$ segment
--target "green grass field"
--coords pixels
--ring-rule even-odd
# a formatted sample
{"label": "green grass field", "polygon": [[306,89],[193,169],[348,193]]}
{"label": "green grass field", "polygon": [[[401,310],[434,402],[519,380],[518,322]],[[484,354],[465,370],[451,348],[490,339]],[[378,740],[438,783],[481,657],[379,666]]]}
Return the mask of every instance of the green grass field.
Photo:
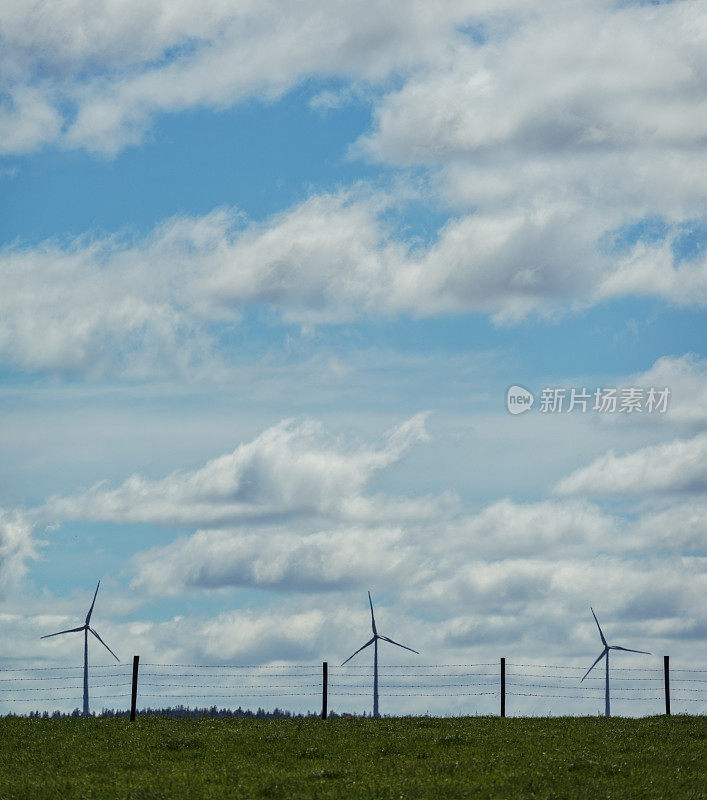
{"label": "green grass field", "polygon": [[369,719],[234,720],[141,718],[132,723],[125,719],[70,719],[58,720],[0,719],[0,798],[67,798],[410,798],[632,798],[670,800],[707,797],[706,753],[707,721],[704,717],[657,717],[641,719],[565,718],[419,718]]}

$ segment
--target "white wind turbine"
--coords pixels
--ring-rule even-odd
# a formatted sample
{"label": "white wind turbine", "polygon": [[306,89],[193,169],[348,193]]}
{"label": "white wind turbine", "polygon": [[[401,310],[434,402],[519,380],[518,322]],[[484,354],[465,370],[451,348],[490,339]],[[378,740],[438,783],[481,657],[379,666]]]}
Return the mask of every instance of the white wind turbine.
{"label": "white wind turbine", "polygon": [[86,617],[84,625],[40,637],[42,639],[64,634],[66,633],[84,631],[84,665],[83,688],[83,715],[88,717],[89,713],[88,669],[88,632],[90,631],[119,662],[118,657],[108,646],[94,629],[90,627],[90,619],[93,611],[100,582],[99,580],[90,608]]}
{"label": "white wind turbine", "polygon": [[606,658],[605,671],[605,716],[610,717],[610,695],[609,672],[609,650],[617,650],[645,654],[652,654],[645,651],[635,650],[623,647],[608,645],[592,607],[590,607],[599,631],[604,648],[602,652],[579,682],[583,682],[595,666],[602,658]]}
{"label": "white wind turbine", "polygon": [[349,661],[357,654],[372,644],[374,645],[374,682],[373,687],[374,691],[373,710],[373,716],[378,718],[379,714],[378,672],[378,640],[380,639],[410,651],[419,655],[418,651],[398,643],[386,636],[379,634],[376,627],[370,590],[368,594],[371,613],[371,620],[373,637],[365,644],[344,661],[341,666],[345,665]]}

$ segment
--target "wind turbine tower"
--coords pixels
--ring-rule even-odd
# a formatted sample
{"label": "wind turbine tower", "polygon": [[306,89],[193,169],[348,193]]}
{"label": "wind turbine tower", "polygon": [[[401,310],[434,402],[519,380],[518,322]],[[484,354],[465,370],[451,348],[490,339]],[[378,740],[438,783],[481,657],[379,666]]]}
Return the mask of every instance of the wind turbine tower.
{"label": "wind turbine tower", "polygon": [[345,665],[349,661],[357,654],[372,644],[374,645],[374,664],[373,705],[373,717],[379,717],[378,667],[378,639],[385,641],[412,652],[418,654],[418,651],[396,642],[388,637],[380,634],[377,632],[370,590],[368,594],[371,613],[371,617],[372,631],[373,635],[371,639],[344,661],[341,666]]}
{"label": "wind turbine tower", "polygon": [[606,658],[605,669],[605,716],[610,717],[610,694],[609,671],[609,650],[617,650],[645,654],[652,654],[645,651],[635,650],[618,646],[608,645],[593,609],[590,607],[599,631],[599,634],[604,648],[602,652],[589,669],[580,682],[585,679],[602,658]]}
{"label": "wind turbine tower", "polygon": [[89,713],[88,665],[88,633],[91,632],[108,651],[119,661],[118,657],[108,646],[94,629],[90,627],[90,621],[100,584],[99,580],[90,608],[86,617],[84,625],[40,637],[42,639],[73,632],[84,631],[84,664],[83,687],[83,715],[88,717]]}

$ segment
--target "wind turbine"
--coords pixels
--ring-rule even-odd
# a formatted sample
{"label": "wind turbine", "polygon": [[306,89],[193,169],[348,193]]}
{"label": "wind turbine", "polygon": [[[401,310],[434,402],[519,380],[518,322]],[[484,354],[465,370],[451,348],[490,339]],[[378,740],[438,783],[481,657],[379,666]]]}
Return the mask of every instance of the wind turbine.
{"label": "wind turbine", "polygon": [[652,654],[645,651],[635,650],[618,646],[608,645],[593,609],[590,607],[599,631],[599,632],[604,649],[589,669],[580,682],[583,682],[592,670],[602,658],[606,658],[605,673],[605,716],[610,717],[610,695],[609,672],[609,650],[617,650],[645,654]]}
{"label": "wind turbine", "polygon": [[115,658],[119,661],[118,657],[108,646],[94,629],[90,627],[90,619],[92,614],[101,580],[99,580],[90,608],[86,617],[84,625],[40,637],[42,639],[48,638],[66,633],[84,631],[84,665],[83,688],[83,715],[88,717],[89,713],[88,669],[88,635],[89,631],[94,635]]}
{"label": "wind turbine", "polygon": [[374,645],[374,682],[373,687],[374,691],[373,712],[373,717],[379,717],[378,669],[378,640],[380,639],[410,651],[419,655],[418,651],[398,643],[386,636],[379,634],[376,627],[370,590],[368,594],[371,613],[371,620],[373,637],[365,644],[344,661],[341,666],[345,665],[349,661],[357,654],[372,644]]}

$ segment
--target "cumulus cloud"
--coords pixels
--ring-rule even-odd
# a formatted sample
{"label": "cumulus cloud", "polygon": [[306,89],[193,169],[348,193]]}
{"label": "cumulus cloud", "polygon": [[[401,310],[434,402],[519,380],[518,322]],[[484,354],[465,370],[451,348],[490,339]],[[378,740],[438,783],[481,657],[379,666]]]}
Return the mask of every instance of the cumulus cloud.
{"label": "cumulus cloud", "polygon": [[30,152],[46,142],[55,140],[60,133],[61,121],[59,112],[41,91],[33,87],[21,86],[15,89],[0,107],[0,154]]}
{"label": "cumulus cloud", "polygon": [[632,381],[635,386],[662,388],[670,388],[669,413],[660,417],[666,422],[694,429],[703,429],[707,423],[707,361],[694,354],[687,354],[680,356],[665,356],[658,359],[650,369],[633,377]]}
{"label": "cumulus cloud", "polygon": [[96,3],[45,3],[38,7],[19,2],[4,3],[0,18],[0,73],[17,93],[30,88],[62,117],[61,130],[48,130],[43,139],[59,138],[64,144],[110,154],[141,139],[155,114],[202,106],[222,109],[251,96],[272,99],[308,76],[329,76],[374,81],[384,80],[396,71],[408,71],[434,58],[460,38],[457,29],[475,15],[510,7],[517,3],[455,2],[398,2],[372,7],[368,3],[312,0],[294,5],[280,0],[269,4],[153,0],[125,3],[103,0]]}
{"label": "cumulus cloud", "polygon": [[[155,657],[162,663],[175,659],[197,659],[211,663],[232,660],[236,663],[265,663],[320,659],[322,653],[334,653],[343,659],[371,628],[365,589],[371,588],[381,630],[426,652],[450,659],[461,652],[482,654],[497,644],[513,641],[516,654],[560,653],[566,659],[594,649],[596,633],[588,607],[591,602],[602,611],[606,628],[619,626],[632,635],[670,643],[691,636],[699,647],[699,630],[706,623],[701,598],[705,588],[704,559],[676,556],[629,558],[617,555],[553,560],[539,557],[485,561],[469,555],[465,562],[457,562],[452,570],[442,573],[437,581],[417,580],[414,573],[406,583],[389,584],[387,575],[323,597],[319,592],[274,595],[262,606],[225,611],[209,618],[179,616],[169,620],[118,624],[112,620],[113,603],[104,603],[102,625],[118,653],[139,646],[141,655]],[[83,597],[74,612],[31,617],[33,629],[41,632],[70,623],[85,612]],[[53,642],[55,652],[71,654],[71,642]],[[0,627],[9,627],[14,620],[0,617]]]}
{"label": "cumulus cloud", "polygon": [[691,498],[682,502],[673,503],[664,508],[640,515],[632,524],[624,527],[621,543],[624,552],[662,552],[671,551],[698,556],[704,549],[707,538],[707,504],[703,499]]}
{"label": "cumulus cloud", "polygon": [[387,238],[378,218],[381,200],[343,194],[316,196],[265,224],[243,227],[237,212],[218,210],[200,218],[174,218],[158,226],[148,237],[132,242],[115,237],[97,240],[80,239],[66,246],[50,241],[38,247],[8,246],[0,255],[0,355],[7,362],[30,369],[72,373],[145,375],[190,370],[217,358],[206,330],[236,323],[242,309],[248,306],[270,307],[297,321],[353,319],[368,312],[395,310],[395,276],[405,265],[405,246]]}
{"label": "cumulus cloud", "polygon": [[[109,629],[115,643],[140,641],[145,652],[160,652],[159,660],[214,659],[222,636],[224,657],[251,662],[318,658],[322,649],[349,648],[337,623],[356,629],[355,598],[369,588],[395,598],[397,626],[414,643],[449,657],[513,641],[517,652],[537,653],[538,641],[560,653],[569,641],[578,651],[591,641],[592,628],[577,626],[588,605],[601,597],[604,613],[630,635],[656,638],[675,649],[677,641],[694,642],[705,623],[698,598],[704,587],[704,563],[700,556],[707,527],[704,504],[689,493],[678,502],[629,517],[584,500],[565,499],[520,503],[506,498],[471,513],[439,496],[428,498],[373,495],[366,491],[375,475],[395,464],[412,446],[426,438],[424,415],[418,415],[388,432],[378,443],[364,444],[330,436],[317,423],[285,421],[200,468],[152,480],[135,475],[114,489],[102,484],[87,492],[50,500],[40,511],[44,518],[158,523],[198,529],[167,544],[137,553],[127,566],[132,601],[140,604],[157,597],[178,598],[197,592],[219,592],[225,599],[231,589],[258,590],[268,600],[264,611],[231,611],[209,621],[189,619]],[[619,464],[618,473],[631,475],[624,485],[641,495],[655,494],[657,485],[670,494],[693,487],[678,465],[699,462],[704,436],[638,451],[636,455],[653,466],[638,471]],[[574,474],[571,494],[600,484],[594,472],[580,481]],[[671,465],[664,476],[657,464]],[[290,621],[299,633],[290,637]],[[324,593],[327,613],[320,613]]]}
{"label": "cumulus cloud", "polygon": [[[586,305],[609,295],[650,293],[691,304],[703,303],[706,284],[705,259],[680,262],[663,241],[650,247],[640,242],[622,257],[597,251],[596,231],[577,227],[576,212],[557,207],[475,214],[448,222],[428,247],[404,241],[382,220],[391,199],[359,191],[317,195],[259,225],[245,224],[236,212],[223,209],[196,218],[176,217],[157,226],[148,236],[130,241],[117,237],[78,240],[64,245],[51,241],[35,247],[13,245],[0,252],[0,358],[25,369],[104,375],[120,374],[141,377],[218,368],[219,354],[214,333],[236,323],[245,308],[273,309],[285,323],[332,323],[398,315],[424,316],[478,312],[494,314],[498,320],[514,321],[531,313],[550,314],[572,305]],[[650,260],[663,277],[650,280],[651,269],[636,268],[637,249],[645,266]],[[627,278],[642,274],[643,284]]]}
{"label": "cumulus cloud", "polygon": [[[634,519],[606,511],[586,501],[542,501],[535,503],[520,503],[504,500],[444,525],[444,534],[434,544],[421,539],[427,570],[420,570],[420,580],[400,586],[409,603],[442,610],[449,623],[452,640],[472,642],[490,636],[503,642],[503,622],[510,618],[534,620],[521,626],[537,639],[539,627],[543,637],[552,642],[574,635],[575,623],[568,613],[582,615],[591,597],[599,597],[619,616],[624,616],[630,606],[635,619],[661,618],[682,613],[692,617],[692,606],[706,577],[699,553],[703,547],[707,524],[703,502],[691,501],[640,514]],[[663,568],[671,587],[657,593],[654,582]],[[635,614],[644,602],[645,614]]]}
{"label": "cumulus cloud", "polygon": [[521,504],[505,499],[487,506],[477,515],[463,517],[444,537],[443,551],[450,554],[463,549],[489,559],[500,558],[529,557],[554,554],[558,557],[581,553],[594,549],[613,548],[612,540],[620,526],[619,521],[601,511],[596,505],[580,502],[559,503],[551,501]]}
{"label": "cumulus cloud", "polygon": [[[314,196],[259,225],[246,224],[236,211],[220,209],[201,217],[166,220],[140,240],[112,237],[6,248],[0,255],[0,358],[21,368],[78,373],[142,376],[214,366],[217,335],[247,308],[272,309],[281,321],[309,324],[358,320],[373,316],[487,313],[498,322],[514,322],[531,314],[550,315],[620,297],[649,295],[688,306],[707,302],[707,258],[703,250],[683,251],[684,232],[698,225],[705,198],[707,103],[705,95],[707,16],[698,0],[649,5],[606,2],[540,3],[420,2],[361,9],[356,3],[244,4],[151,1],[125,7],[106,0],[98,4],[5,4],[0,15],[0,71],[8,77],[9,92],[0,112],[0,137],[6,149],[31,148],[49,139],[112,153],[141,138],[154,114],[201,105],[225,107],[248,95],[273,98],[306,75],[341,74],[344,95],[362,82],[397,77],[394,90],[369,94],[374,108],[373,129],[356,143],[354,152],[387,164],[425,167],[435,202],[455,211],[426,246],[399,234],[385,222],[390,199],[359,190]],[[646,219],[663,220],[661,237],[642,235]]]}
{"label": "cumulus cloud", "polygon": [[[707,264],[703,253],[680,256],[680,233],[698,222],[705,204],[705,187],[698,177],[707,167],[704,144],[707,133],[707,99],[704,88],[707,18],[700,2],[682,2],[657,5],[598,3],[543,4],[479,42],[467,42],[432,67],[419,71],[374,106],[375,130],[358,140],[356,151],[387,164],[425,166],[431,171],[441,196],[462,214],[439,239],[442,255],[451,256],[449,298],[457,287],[460,303],[469,306],[472,297],[500,320],[518,319],[533,310],[545,312],[628,295],[655,295],[683,304],[705,303]],[[656,216],[666,223],[660,242],[642,237],[641,226]],[[462,260],[444,249],[456,240]],[[439,258],[443,271],[450,260]]]}
{"label": "cumulus cloud", "polygon": [[707,489],[707,434],[701,434],[691,439],[683,440],[678,439],[666,444],[648,446],[624,455],[616,455],[612,450],[589,465],[576,471],[558,483],[555,490],[560,495],[646,494],[663,493],[701,493]]}
{"label": "cumulus cloud", "polygon": [[406,542],[406,536],[400,528],[375,528],[347,527],[332,532],[328,531],[311,534],[301,534],[281,529],[245,534],[236,530],[200,531],[191,536],[140,554],[134,561],[135,579],[133,585],[151,596],[178,596],[186,590],[231,587],[245,587],[288,592],[312,592],[341,591],[367,583],[384,580],[396,583],[410,570],[419,568],[419,559]]}
{"label": "cumulus cloud", "polygon": [[707,127],[707,98],[705,92],[707,17],[702,3],[690,1],[657,5],[600,3],[543,4],[479,44],[469,42],[432,68],[420,71],[376,105],[374,130],[358,142],[358,149],[382,161],[403,164],[424,164],[438,169],[444,195],[463,207],[493,213],[510,207],[529,210],[552,206],[584,218],[584,229],[595,234],[656,213],[670,220],[688,218],[704,205],[704,186],[698,176],[706,159],[704,144]]}
{"label": "cumulus cloud", "polygon": [[[630,520],[584,500],[546,500],[522,504],[505,498],[471,514],[462,510],[457,499],[445,493],[426,497],[394,496],[370,493],[373,477],[397,463],[411,447],[427,438],[424,413],[386,432],[379,443],[363,444],[331,437],[319,423],[283,421],[231,452],[190,471],[179,471],[156,480],[134,475],[113,489],[102,482],[86,492],[51,498],[40,511],[45,519],[144,522],[198,529],[166,545],[142,552],[131,563],[133,587],[146,596],[179,596],[186,591],[245,587],[279,593],[347,592],[356,586],[384,581],[389,590],[424,595],[432,605],[459,595],[476,573],[473,592],[481,592],[485,580],[491,587],[485,597],[501,603],[523,602],[524,592],[543,592],[543,581],[536,574],[539,564],[548,576],[553,564],[571,564],[599,556],[630,560],[651,552],[695,553],[705,533],[705,510],[697,500],[685,501]],[[707,434],[650,447],[618,457],[611,452],[561,481],[555,491],[561,495],[632,493],[641,496],[697,492],[703,485]],[[505,575],[503,588],[492,575]]]}
{"label": "cumulus cloud", "polygon": [[704,506],[698,502],[682,503],[629,520],[609,513],[586,501],[544,501],[524,504],[502,499],[473,514],[442,514],[433,521],[409,520],[398,526],[383,526],[372,520],[365,525],[342,525],[313,533],[290,526],[266,526],[256,530],[231,529],[205,530],[138,554],[132,563],[133,586],[148,596],[177,596],[186,591],[245,587],[280,593],[345,593],[358,586],[385,585],[386,591],[401,593],[413,605],[416,598],[428,608],[444,606],[446,615],[468,602],[496,613],[506,613],[549,592],[549,580],[564,569],[601,559],[629,565],[651,553],[681,554],[698,552],[707,529]]}
{"label": "cumulus cloud", "polygon": [[702,145],[707,114],[703,80],[707,62],[704,48],[707,17],[701,2],[677,2],[656,7],[633,4],[593,3],[542,4],[481,44],[470,42],[441,58],[435,68],[420,71],[399,89],[390,93],[376,110],[376,131],[361,144],[381,158],[408,162],[435,161],[516,149],[527,152],[606,151],[639,144],[690,147]]}
{"label": "cumulus cloud", "polygon": [[27,515],[18,510],[7,510],[0,508],[0,597],[4,597],[12,590],[16,590],[27,571],[27,561],[36,558],[36,542],[33,538],[34,525]]}
{"label": "cumulus cloud", "polygon": [[704,120],[700,82],[704,69],[704,15],[701,3],[691,0],[657,6],[608,2],[538,3],[531,9],[516,0],[481,0],[390,3],[372,8],[364,2],[238,3],[151,0],[142,3],[104,0],[96,3],[5,3],[0,17],[0,71],[14,94],[32,90],[62,121],[32,143],[62,136],[65,143],[110,153],[140,139],[155,114],[199,106],[223,108],[252,95],[272,98],[309,76],[337,76],[346,80],[380,82],[394,75],[408,78],[399,92],[391,93],[377,113],[379,132],[373,139],[376,150],[396,158],[428,158],[435,153],[462,153],[489,145],[535,142],[556,149],[574,143],[588,149],[645,139],[694,143]]}
{"label": "cumulus cloud", "polygon": [[[7,247],[0,254],[0,353],[4,362],[36,370],[55,370],[68,374],[130,374],[134,376],[160,375],[200,364],[205,338],[195,326],[193,318],[183,312],[168,286],[171,281],[185,281],[176,264],[172,264],[171,277],[164,272],[165,258],[169,258],[170,245],[179,235],[179,225],[175,224],[144,242],[143,256],[154,260],[155,270],[143,269],[145,262],[131,257],[132,249],[111,239],[99,241],[80,240],[66,247],[49,242],[37,248]],[[193,240],[198,240],[205,228],[214,224],[208,217],[190,233]]]}
{"label": "cumulus cloud", "polygon": [[[7,249],[0,258],[0,355],[29,369],[146,375],[212,360],[212,333],[234,322],[244,307],[273,308],[282,320],[305,323],[356,320],[370,315],[488,313],[498,322],[514,322],[531,314],[550,315],[619,297],[645,295],[691,306],[707,301],[707,259],[704,252],[685,253],[680,246],[686,229],[698,224],[705,201],[707,102],[705,95],[707,18],[700,0],[655,4],[596,2],[489,3],[478,0],[392,3],[372,9],[366,4],[313,0],[300,4],[169,3],[159,0],[125,6],[106,0],[97,4],[5,4],[0,15],[0,69],[10,88],[0,114],[0,136],[8,150],[38,146],[48,139],[110,153],[140,140],[155,114],[200,106],[224,108],[250,95],[272,99],[308,75],[343,77],[343,94],[367,80],[389,89],[372,93],[373,127],[353,148],[358,154],[389,164],[426,168],[434,199],[456,212],[427,247],[399,235],[383,222],[386,200],[354,193],[315,196],[258,226],[243,225],[235,213],[220,210],[200,218],[168,220],[139,242],[117,238]],[[642,224],[656,216],[664,221],[664,234],[656,240],[641,235]]]}
{"label": "cumulus cloud", "polygon": [[[702,567],[696,563],[690,571],[681,559],[651,559],[649,563],[613,557],[592,559],[563,559],[556,561],[540,558],[508,559],[498,562],[469,561],[448,577],[421,589],[419,600],[436,606],[461,609],[468,606],[505,619],[517,615],[540,619],[547,610],[552,624],[566,631],[576,627],[575,619],[567,619],[567,613],[573,610],[580,619],[593,596],[622,615],[630,605],[633,615],[641,603],[647,603],[639,619],[661,618],[677,615],[680,609],[687,614],[705,583]],[[665,592],[659,592],[660,602],[648,604],[648,599],[656,593],[656,580],[662,568],[669,577]],[[537,630],[530,629],[527,638],[537,639]],[[702,619],[702,612],[696,611],[694,615]],[[551,636],[556,641],[558,632]],[[681,578],[681,567],[685,570]]]}
{"label": "cumulus cloud", "polygon": [[311,421],[297,423],[286,420],[270,428],[251,442],[239,445],[232,453],[221,456],[192,471],[175,472],[160,480],[151,480],[135,474],[114,490],[100,483],[84,494],[49,499],[44,513],[59,519],[85,519],[127,522],[146,522],[184,526],[243,524],[276,520],[318,517],[354,520],[427,517],[453,500],[447,496],[413,499],[364,494],[365,487],[376,473],[393,465],[412,445],[428,438],[425,426],[426,413],[421,413],[389,431],[379,444],[366,446],[342,442],[327,435],[321,424]]}
{"label": "cumulus cloud", "polygon": [[676,258],[674,240],[670,237],[659,246],[640,243],[633,247],[629,256],[620,260],[615,270],[604,276],[596,291],[597,298],[610,298],[630,295],[659,296],[687,305],[695,304],[703,305],[707,296],[705,292],[707,285],[707,257],[701,256],[681,262]]}

